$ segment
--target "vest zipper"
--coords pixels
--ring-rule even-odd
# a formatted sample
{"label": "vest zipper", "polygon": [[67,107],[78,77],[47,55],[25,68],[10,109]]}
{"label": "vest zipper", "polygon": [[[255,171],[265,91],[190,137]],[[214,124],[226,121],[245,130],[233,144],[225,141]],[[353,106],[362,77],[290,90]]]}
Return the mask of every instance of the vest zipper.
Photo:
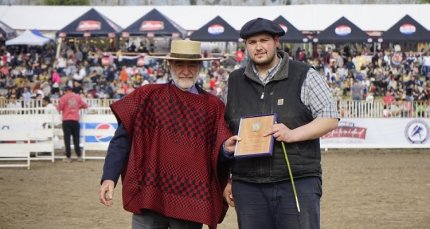
{"label": "vest zipper", "polygon": [[260,100],[264,100],[265,92],[265,90],[266,84],[263,84],[263,90],[260,97]]}

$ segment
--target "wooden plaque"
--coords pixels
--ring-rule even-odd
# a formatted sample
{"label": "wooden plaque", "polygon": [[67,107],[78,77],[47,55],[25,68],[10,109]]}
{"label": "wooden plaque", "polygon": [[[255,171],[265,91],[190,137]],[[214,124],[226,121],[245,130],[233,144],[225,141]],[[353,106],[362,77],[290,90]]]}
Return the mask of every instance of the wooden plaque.
{"label": "wooden plaque", "polygon": [[272,154],[274,139],[272,135],[264,137],[264,134],[270,132],[273,125],[276,121],[276,114],[271,114],[267,115],[263,115],[248,117],[242,117],[240,121],[238,135],[242,140],[237,142],[234,155],[236,157],[250,157],[271,155]]}

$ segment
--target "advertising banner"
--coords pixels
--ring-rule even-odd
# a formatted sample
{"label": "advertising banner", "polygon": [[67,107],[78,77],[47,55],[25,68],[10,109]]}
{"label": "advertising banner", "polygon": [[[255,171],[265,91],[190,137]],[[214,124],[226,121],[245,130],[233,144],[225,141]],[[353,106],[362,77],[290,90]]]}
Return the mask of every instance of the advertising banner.
{"label": "advertising banner", "polygon": [[430,136],[430,120],[426,119],[398,118],[384,118],[380,119],[342,119],[339,124],[338,128],[325,135],[321,139],[321,148],[430,148],[430,144],[429,140]]}

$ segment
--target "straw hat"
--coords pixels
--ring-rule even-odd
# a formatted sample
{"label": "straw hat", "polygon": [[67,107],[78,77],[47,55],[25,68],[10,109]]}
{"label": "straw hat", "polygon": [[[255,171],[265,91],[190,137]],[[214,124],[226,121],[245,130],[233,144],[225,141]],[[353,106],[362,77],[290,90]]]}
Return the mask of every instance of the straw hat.
{"label": "straw hat", "polygon": [[173,40],[171,43],[171,49],[169,54],[165,56],[152,56],[152,58],[164,59],[169,60],[175,60],[196,61],[200,61],[217,60],[220,58],[209,57],[211,58],[206,58],[202,57],[201,50],[201,42],[189,40]]}

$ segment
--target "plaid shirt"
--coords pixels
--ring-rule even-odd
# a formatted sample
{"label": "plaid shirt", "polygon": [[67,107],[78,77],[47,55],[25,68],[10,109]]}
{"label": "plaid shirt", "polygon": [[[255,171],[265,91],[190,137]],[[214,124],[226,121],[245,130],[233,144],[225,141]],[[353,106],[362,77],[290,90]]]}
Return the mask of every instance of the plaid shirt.
{"label": "plaid shirt", "polygon": [[254,63],[252,66],[254,72],[258,77],[263,84],[264,85],[265,85],[272,80],[274,76],[279,69],[280,68],[280,64],[282,61],[282,57],[278,56],[279,57],[279,61],[277,65],[268,70],[268,75],[264,78],[260,75]]}
{"label": "plaid shirt", "polygon": [[[301,100],[311,111],[314,118],[320,117],[321,118],[340,118],[339,114],[336,107],[334,103],[333,97],[330,91],[327,83],[324,77],[322,77],[314,68],[310,68],[301,89]],[[262,78],[256,68],[253,64],[253,70],[260,80],[264,85],[271,81],[276,73],[280,68],[280,64],[282,61],[281,57],[277,65],[272,68],[268,70],[268,74],[266,78]]]}

